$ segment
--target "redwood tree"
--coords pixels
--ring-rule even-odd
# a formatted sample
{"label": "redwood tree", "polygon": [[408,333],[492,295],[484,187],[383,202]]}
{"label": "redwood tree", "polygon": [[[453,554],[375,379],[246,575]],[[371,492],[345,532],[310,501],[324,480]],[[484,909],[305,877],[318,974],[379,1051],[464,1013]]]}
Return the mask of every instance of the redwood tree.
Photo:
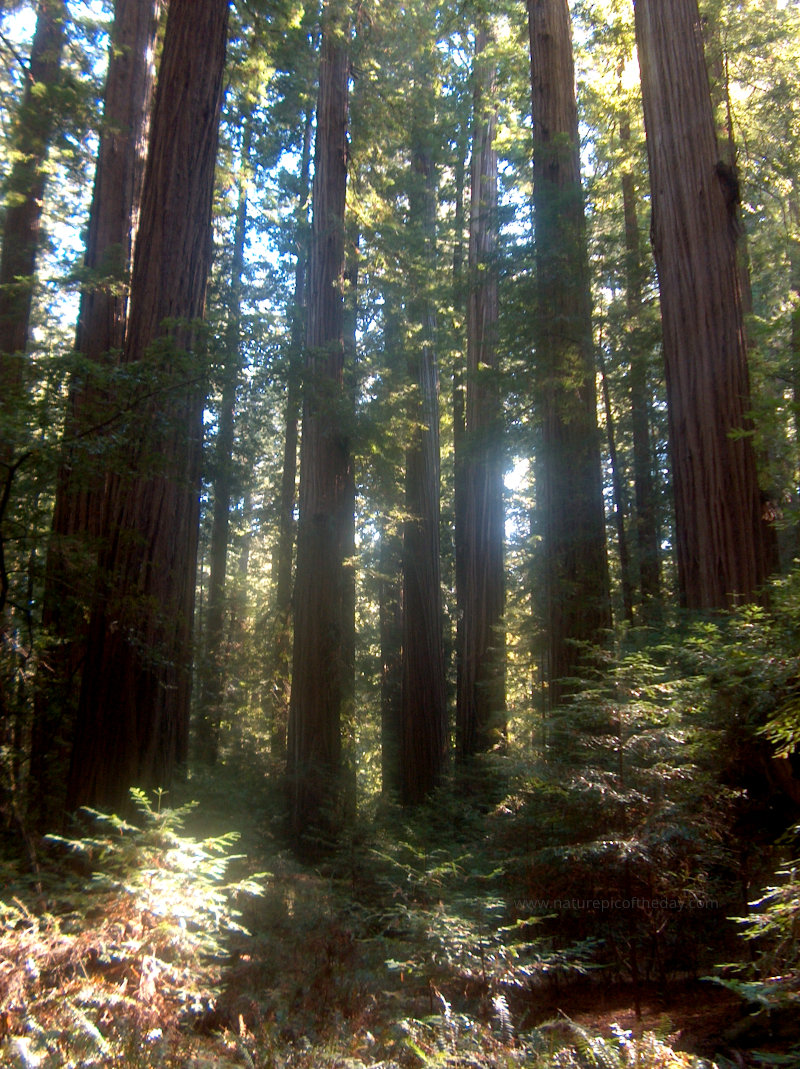
{"label": "redwood tree", "polygon": [[58,473],[51,537],[47,552],[42,618],[48,641],[37,675],[30,775],[41,818],[60,812],[85,642],[84,615],[90,603],[101,532],[105,473],[98,457],[98,440],[117,403],[98,380],[98,370],[116,362],[124,344],[130,267],[139,213],[154,76],[153,53],[161,0],[117,0],[111,35],[102,122],[84,262],[88,280],[81,293],[75,347],[80,362],[70,381],[63,453]]}
{"label": "redwood tree", "polygon": [[236,402],[242,374],[242,348],[241,327],[243,284],[248,208],[247,188],[251,164],[252,118],[244,115],[237,182],[237,202],[232,239],[232,258],[230,280],[226,293],[222,364],[220,369],[221,389],[213,464],[214,471],[209,554],[209,576],[202,659],[198,669],[198,695],[196,719],[197,758],[212,767],[218,759],[223,706],[225,664],[226,660],[225,615],[231,504],[235,478],[233,457],[236,427]]}
{"label": "redwood tree", "polygon": [[723,608],[753,598],[766,576],[760,498],[749,416],[750,390],[737,249],[739,188],[730,165],[721,161],[716,138],[697,0],[636,0],[635,15],[651,185],[653,242],[661,299],[676,529],[675,535],[680,604],[689,608]]}
{"label": "redwood tree", "polygon": [[68,791],[68,804],[122,805],[130,786],[168,785],[177,761],[186,760],[192,625],[198,533],[199,471],[205,375],[196,352],[201,341],[196,322],[203,312],[211,248],[211,211],[228,21],[228,0],[171,0],[159,73],[131,289],[130,314],[122,364],[141,382],[139,403],[124,438],[124,464],[109,474],[98,586],[91,615]]}
{"label": "redwood tree", "polygon": [[547,638],[546,670],[551,704],[557,704],[564,692],[563,680],[582,671],[584,647],[600,643],[611,621],[595,383],[589,278],[570,17],[568,0],[528,0],[531,58],[534,137],[534,193],[537,303],[534,324],[536,389],[539,414],[540,441],[537,462],[537,502],[543,539],[545,622]]}
{"label": "redwood tree", "polygon": [[[438,784],[447,752],[447,721],[440,570],[440,453],[437,361],[434,344],[435,314],[428,284],[435,238],[436,204],[433,128],[420,125],[424,110],[416,106],[411,134],[412,168],[409,185],[409,228],[411,239],[422,251],[410,273],[407,317],[409,322],[408,369],[411,388],[408,407],[412,431],[406,454],[406,518],[403,531],[403,603],[401,693],[401,798],[406,805],[421,802]],[[431,81],[420,69],[414,83],[426,91]]]}
{"label": "redwood tree", "polygon": [[496,340],[498,311],[497,222],[497,156],[494,144],[496,117],[496,74],[490,29],[484,21],[476,36],[473,136],[469,244],[469,274],[467,320],[467,367],[465,436],[458,444],[462,456],[465,503],[463,514],[464,587],[461,607],[457,712],[457,737],[459,753],[464,756],[489,749],[503,737],[505,730],[504,564],[503,452],[502,448],[503,410],[497,374],[498,366]]}
{"label": "redwood tree", "polygon": [[334,834],[340,821],[341,717],[347,690],[342,608],[347,592],[344,562],[351,525],[350,459],[346,428],[348,400],[344,379],[344,313],[343,284],[345,268],[344,220],[347,174],[347,131],[349,84],[349,21],[344,0],[330,0],[323,14],[312,209],[312,228],[308,277],[307,339],[301,444],[292,687],[289,712],[287,769],[291,828],[301,848],[312,849],[315,837]]}

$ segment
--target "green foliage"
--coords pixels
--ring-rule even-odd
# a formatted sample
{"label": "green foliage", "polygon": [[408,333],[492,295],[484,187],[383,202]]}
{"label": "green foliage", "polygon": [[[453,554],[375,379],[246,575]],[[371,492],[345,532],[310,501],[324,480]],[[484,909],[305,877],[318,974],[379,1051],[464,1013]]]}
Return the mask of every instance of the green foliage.
{"label": "green foliage", "polygon": [[[167,1065],[178,1030],[203,1019],[214,1009],[220,974],[232,933],[242,933],[240,896],[260,894],[262,887],[259,876],[226,883],[226,867],[238,857],[229,852],[235,832],[197,842],[179,831],[192,807],[175,810],[153,808],[145,793],[134,789],[131,795],[140,820],[136,823],[89,809],[81,811],[87,834],[77,837],[47,836],[47,841],[68,868],[40,877],[38,887],[6,886],[6,899],[0,906],[0,944],[7,967],[0,980],[0,1002],[10,1049],[21,1064],[58,1067],[101,1065]],[[38,897],[46,886],[51,893],[45,903]]]}
{"label": "green foliage", "polygon": [[776,871],[774,880],[759,898],[749,903],[751,910],[748,915],[737,919],[742,927],[741,934],[743,939],[752,944],[754,953],[752,960],[733,966],[723,966],[725,970],[734,974],[716,980],[734,990],[746,1000],[768,1010],[795,1010],[800,1003],[800,862],[794,861]]}

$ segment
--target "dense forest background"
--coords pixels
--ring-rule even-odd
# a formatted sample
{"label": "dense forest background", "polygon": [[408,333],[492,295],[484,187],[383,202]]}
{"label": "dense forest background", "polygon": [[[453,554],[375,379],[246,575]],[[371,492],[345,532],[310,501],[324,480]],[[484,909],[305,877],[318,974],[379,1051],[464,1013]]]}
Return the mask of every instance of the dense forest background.
{"label": "dense forest background", "polygon": [[[792,861],[800,800],[798,679],[800,470],[800,138],[797,116],[800,7],[794,0],[531,0],[526,4],[238,0],[8,0],[0,5],[0,242],[0,829],[4,885],[0,1035],[12,1064],[236,1064],[700,1065],[703,1054],[724,1065],[797,1063],[798,881]],[[674,1050],[641,1025],[645,1002],[674,994],[734,1018],[761,1007],[751,1023]],[[575,1021],[539,1027],[556,994],[566,1008],[614,989],[639,1024],[601,1037]],[[244,854],[230,858],[232,830],[244,836]]]}

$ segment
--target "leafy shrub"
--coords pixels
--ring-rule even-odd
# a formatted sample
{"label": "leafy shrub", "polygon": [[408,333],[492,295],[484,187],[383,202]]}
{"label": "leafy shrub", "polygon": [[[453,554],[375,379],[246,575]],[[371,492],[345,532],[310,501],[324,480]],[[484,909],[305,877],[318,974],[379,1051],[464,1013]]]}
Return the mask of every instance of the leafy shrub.
{"label": "leafy shrub", "polygon": [[236,833],[197,842],[178,831],[189,810],[154,809],[143,792],[133,791],[133,799],[140,816],[139,825],[89,808],[81,812],[88,833],[72,839],[49,835],[48,842],[74,874],[60,873],[58,898],[39,911],[13,893],[0,906],[0,1009],[7,1047],[21,1064],[65,1068],[95,1065],[162,1065],[182,1028],[201,1019],[213,1007],[227,935],[241,929],[238,895],[259,893],[258,877],[226,884],[226,869],[236,856],[229,853]]}

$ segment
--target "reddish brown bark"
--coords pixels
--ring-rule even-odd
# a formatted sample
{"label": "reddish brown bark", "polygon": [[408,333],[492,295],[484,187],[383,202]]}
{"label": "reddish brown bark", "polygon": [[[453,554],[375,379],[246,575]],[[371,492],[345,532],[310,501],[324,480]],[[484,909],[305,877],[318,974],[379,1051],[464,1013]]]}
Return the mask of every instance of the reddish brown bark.
{"label": "reddish brown bark", "polygon": [[129,323],[122,362],[134,372],[151,377],[126,436],[126,468],[109,476],[100,577],[91,617],[68,791],[68,804],[124,805],[129,786],[166,786],[187,751],[191,645],[199,512],[199,467],[205,375],[196,352],[199,339],[194,323],[203,313],[211,246],[211,211],[228,19],[228,0],[171,0],[159,73],[132,281]]}
{"label": "reddish brown bark", "polygon": [[[91,600],[102,525],[102,508],[105,476],[92,429],[105,423],[113,410],[113,401],[90,373],[78,371],[72,377],[64,436],[64,452],[58,475],[51,537],[47,553],[42,618],[49,640],[37,676],[31,759],[32,799],[40,823],[46,823],[61,813],[85,639],[85,617]],[[111,39],[102,124],[84,263],[91,280],[82,290],[75,344],[84,366],[102,367],[118,359],[124,340],[131,255],[137,225],[146,150],[146,137],[154,80],[153,52],[161,0],[117,0]]]}
{"label": "reddish brown bark", "polygon": [[344,220],[347,172],[348,73],[348,23],[343,2],[336,0],[324,12],[312,201],[312,228],[308,282],[308,314],[305,394],[302,424],[292,683],[288,735],[288,778],[291,828],[300,847],[313,850],[315,837],[335,835],[341,819],[341,720],[345,681],[341,606],[346,595],[344,561],[351,520],[352,497],[348,492],[350,461],[346,431],[343,332]]}
{"label": "reddish brown bark", "polygon": [[547,641],[546,673],[551,704],[557,704],[566,689],[563,681],[584,669],[586,647],[600,643],[611,622],[593,350],[590,294],[570,18],[567,0],[528,0],[532,71],[535,183],[534,187],[537,305],[534,327],[537,394],[540,416],[540,446],[537,458],[538,507],[543,541],[544,598]]}
{"label": "reddish brown bark", "polygon": [[754,597],[765,578],[761,507],[749,418],[750,394],[737,247],[738,189],[731,168],[719,158],[696,0],[636,0],[636,26],[651,181],[653,247],[659,276],[676,521],[675,539],[681,604],[689,608],[723,608]]}
{"label": "reddish brown bark", "polygon": [[469,284],[467,318],[467,378],[465,435],[461,443],[465,497],[463,546],[465,559],[457,706],[457,743],[461,757],[484,751],[499,743],[505,735],[505,664],[504,603],[503,409],[497,377],[498,363],[496,344],[498,314],[497,241],[497,157],[494,145],[496,118],[496,73],[493,59],[484,55],[491,42],[489,31],[481,26],[476,39],[473,142],[469,254]]}

